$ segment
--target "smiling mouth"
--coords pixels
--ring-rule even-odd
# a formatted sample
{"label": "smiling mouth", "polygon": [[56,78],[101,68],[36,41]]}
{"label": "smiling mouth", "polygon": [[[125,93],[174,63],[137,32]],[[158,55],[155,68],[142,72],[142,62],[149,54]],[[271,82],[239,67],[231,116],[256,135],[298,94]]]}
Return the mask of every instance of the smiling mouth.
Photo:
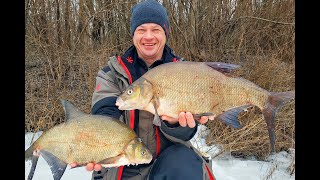
{"label": "smiling mouth", "polygon": [[147,46],[153,46],[157,43],[142,43],[142,45]]}

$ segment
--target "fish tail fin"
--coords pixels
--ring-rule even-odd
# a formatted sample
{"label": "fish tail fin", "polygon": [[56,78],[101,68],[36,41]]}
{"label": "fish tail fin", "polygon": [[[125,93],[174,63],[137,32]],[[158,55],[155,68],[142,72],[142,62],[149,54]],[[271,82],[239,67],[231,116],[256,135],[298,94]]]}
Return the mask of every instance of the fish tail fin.
{"label": "fish tail fin", "polygon": [[262,113],[264,117],[267,124],[268,132],[271,145],[271,152],[275,152],[275,141],[276,137],[275,132],[275,124],[276,114],[279,109],[287,102],[295,98],[295,91],[288,91],[286,92],[273,92],[269,97],[266,105],[264,109],[262,109]]}

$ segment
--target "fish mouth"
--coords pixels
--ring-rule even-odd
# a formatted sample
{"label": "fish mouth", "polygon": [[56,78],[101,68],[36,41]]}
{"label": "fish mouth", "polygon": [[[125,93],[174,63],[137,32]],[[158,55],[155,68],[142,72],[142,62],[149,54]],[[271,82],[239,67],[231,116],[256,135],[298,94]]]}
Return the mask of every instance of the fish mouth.
{"label": "fish mouth", "polygon": [[116,101],[115,105],[118,106],[119,111],[120,110],[133,110],[133,108],[128,107],[126,103],[121,99],[123,98],[118,97]]}
{"label": "fish mouth", "polygon": [[120,106],[125,103],[123,101],[120,97],[118,97],[115,104],[116,106]]}
{"label": "fish mouth", "polygon": [[116,101],[115,105],[118,106],[118,109],[123,110],[125,110],[123,108],[125,104],[123,100],[119,97],[118,97]]}

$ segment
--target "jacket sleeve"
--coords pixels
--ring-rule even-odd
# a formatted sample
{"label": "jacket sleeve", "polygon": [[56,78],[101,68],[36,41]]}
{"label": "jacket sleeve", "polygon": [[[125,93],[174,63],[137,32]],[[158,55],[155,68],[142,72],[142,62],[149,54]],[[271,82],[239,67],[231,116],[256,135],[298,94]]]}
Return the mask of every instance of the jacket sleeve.
{"label": "jacket sleeve", "polygon": [[198,123],[196,120],[196,126],[193,128],[188,127],[190,126],[183,127],[178,124],[178,123],[174,125],[171,125],[166,121],[161,120],[161,125],[160,127],[162,132],[167,134],[176,138],[184,141],[188,141],[193,138],[197,131]]}
{"label": "jacket sleeve", "polygon": [[92,105],[91,110],[92,114],[95,114],[104,115],[119,119],[123,111],[119,110],[115,104],[117,98],[120,94],[120,91],[115,79],[115,77],[112,72],[110,68],[106,66],[98,72],[96,79],[96,85],[92,98]]}

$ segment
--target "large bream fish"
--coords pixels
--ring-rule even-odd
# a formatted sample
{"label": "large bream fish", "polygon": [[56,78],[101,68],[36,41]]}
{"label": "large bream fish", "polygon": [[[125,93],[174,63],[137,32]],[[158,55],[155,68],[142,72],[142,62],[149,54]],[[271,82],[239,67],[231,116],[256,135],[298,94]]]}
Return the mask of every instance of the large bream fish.
{"label": "large bream fish", "polygon": [[25,160],[32,159],[32,166],[27,180],[32,180],[37,163],[40,154],[44,158],[49,165],[52,172],[54,180],[60,180],[68,164],[73,162],[77,162],[79,166],[83,166],[90,162],[100,163],[105,167],[112,167],[124,165],[149,163],[152,159],[151,153],[131,129],[125,124],[116,119],[111,118],[106,116],[86,114],[77,109],[69,102],[65,100],[61,100],[66,114],[67,121],[53,127],[42,134],[25,152]]}
{"label": "large bream fish", "polygon": [[241,128],[240,124],[238,120],[238,115],[249,107],[256,106],[261,109],[267,125],[271,146],[271,151],[275,152],[275,119],[277,110],[289,100],[294,99],[295,91],[281,92],[270,92],[243,78],[231,76],[230,71],[241,66],[218,62],[196,62],[182,61],[163,64],[150,70],[129,86],[117,99],[116,104],[120,110],[126,110],[139,109],[148,111],[158,116],[165,115],[177,118],[180,111],[190,112],[194,115],[195,119],[205,115],[210,117],[214,116],[218,119],[235,128]]}

